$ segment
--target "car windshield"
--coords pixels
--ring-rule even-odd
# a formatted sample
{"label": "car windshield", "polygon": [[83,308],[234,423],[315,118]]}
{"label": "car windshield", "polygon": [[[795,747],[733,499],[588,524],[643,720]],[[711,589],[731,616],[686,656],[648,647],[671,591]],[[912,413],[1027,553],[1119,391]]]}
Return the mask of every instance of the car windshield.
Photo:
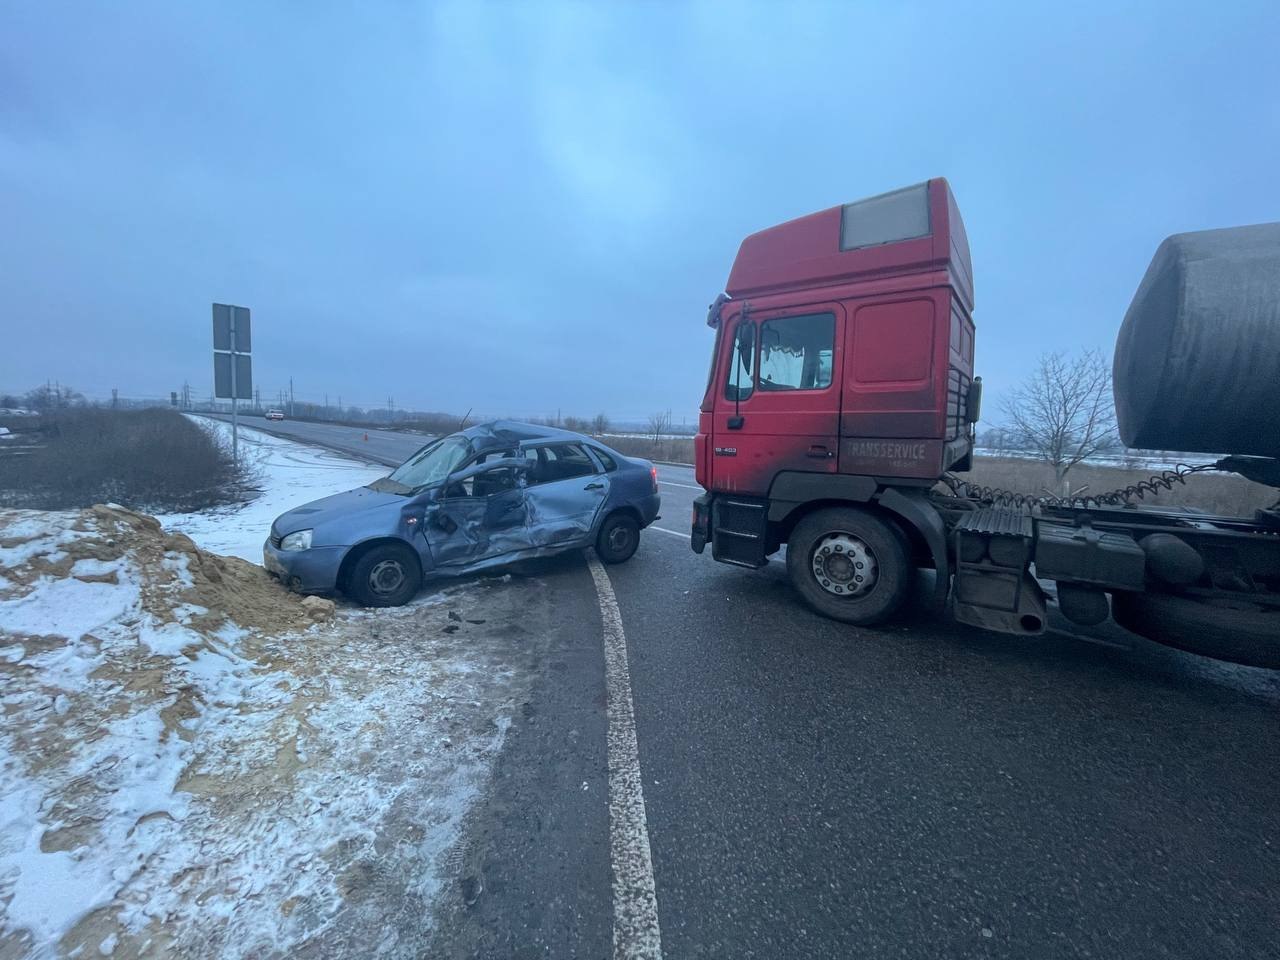
{"label": "car windshield", "polygon": [[415,490],[441,482],[472,453],[471,441],[462,435],[451,435],[429,444],[391,473],[387,479],[411,490]]}

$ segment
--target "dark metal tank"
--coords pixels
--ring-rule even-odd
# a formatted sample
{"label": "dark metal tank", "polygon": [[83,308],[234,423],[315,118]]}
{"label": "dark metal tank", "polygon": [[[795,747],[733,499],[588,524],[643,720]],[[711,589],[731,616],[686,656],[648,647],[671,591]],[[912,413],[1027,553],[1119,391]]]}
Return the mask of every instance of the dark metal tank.
{"label": "dark metal tank", "polygon": [[1280,222],[1174,235],[1165,240],[1158,249],[1128,309],[1117,339],[1113,368],[1116,409],[1123,443],[1138,448],[1280,457]]}

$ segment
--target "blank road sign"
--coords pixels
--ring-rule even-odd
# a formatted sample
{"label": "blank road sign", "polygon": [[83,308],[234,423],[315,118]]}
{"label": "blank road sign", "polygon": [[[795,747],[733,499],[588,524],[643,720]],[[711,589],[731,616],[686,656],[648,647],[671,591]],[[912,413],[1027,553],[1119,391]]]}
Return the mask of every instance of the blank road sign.
{"label": "blank road sign", "polygon": [[[215,394],[216,398],[232,398],[231,375],[231,366],[232,354],[219,352],[214,354]],[[236,354],[236,399],[252,399],[251,357],[244,354]]]}
{"label": "blank road sign", "polygon": [[[251,353],[251,334],[250,312],[248,308],[214,303],[213,308],[213,329],[214,349],[222,351],[234,350],[239,353]],[[231,325],[233,314],[235,323],[235,345],[232,344]]]}

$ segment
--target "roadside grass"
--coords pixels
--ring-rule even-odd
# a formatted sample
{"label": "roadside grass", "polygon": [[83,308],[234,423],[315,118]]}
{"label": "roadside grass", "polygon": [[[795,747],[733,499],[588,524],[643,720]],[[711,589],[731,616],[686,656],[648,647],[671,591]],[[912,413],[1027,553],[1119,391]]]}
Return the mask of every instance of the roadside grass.
{"label": "roadside grass", "polygon": [[[1274,506],[1280,494],[1276,489],[1230,474],[1208,472],[1187,477],[1185,484],[1174,483],[1171,489],[1134,501],[1139,503],[1196,508],[1210,513],[1230,516],[1251,517],[1256,510]],[[1041,495],[1053,488],[1053,470],[1048,464],[1030,459],[985,457],[977,456],[974,461],[974,470],[956,475],[968,482],[1033,495]],[[1080,464],[1072,468],[1068,476],[1073,490],[1095,495],[1130,486],[1154,476],[1160,471],[1144,468],[1136,469]]]}
{"label": "roadside grass", "polygon": [[651,460],[692,464],[694,460],[694,438],[663,438],[655,440],[651,437],[640,435],[623,436],[611,434],[600,438],[604,444],[627,456],[639,457]]}
{"label": "roadside grass", "polygon": [[196,510],[246,499],[253,492],[256,474],[245,462],[235,463],[227,440],[169,409],[114,410],[78,408],[39,418],[39,443],[27,447],[18,455],[0,455],[0,506],[34,509],[71,509],[109,502],[148,512]]}

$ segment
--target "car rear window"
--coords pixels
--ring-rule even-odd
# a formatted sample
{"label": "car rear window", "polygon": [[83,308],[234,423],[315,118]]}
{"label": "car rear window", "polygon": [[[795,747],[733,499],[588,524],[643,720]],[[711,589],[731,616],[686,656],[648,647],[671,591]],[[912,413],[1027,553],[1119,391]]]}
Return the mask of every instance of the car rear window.
{"label": "car rear window", "polygon": [[618,463],[614,457],[606,451],[600,447],[592,446],[591,449],[597,456],[606,472],[612,472],[618,469]]}
{"label": "car rear window", "polygon": [[529,459],[536,461],[529,483],[536,484],[560,481],[590,475],[596,473],[596,466],[580,444],[554,444],[543,446],[527,448],[524,455]]}

